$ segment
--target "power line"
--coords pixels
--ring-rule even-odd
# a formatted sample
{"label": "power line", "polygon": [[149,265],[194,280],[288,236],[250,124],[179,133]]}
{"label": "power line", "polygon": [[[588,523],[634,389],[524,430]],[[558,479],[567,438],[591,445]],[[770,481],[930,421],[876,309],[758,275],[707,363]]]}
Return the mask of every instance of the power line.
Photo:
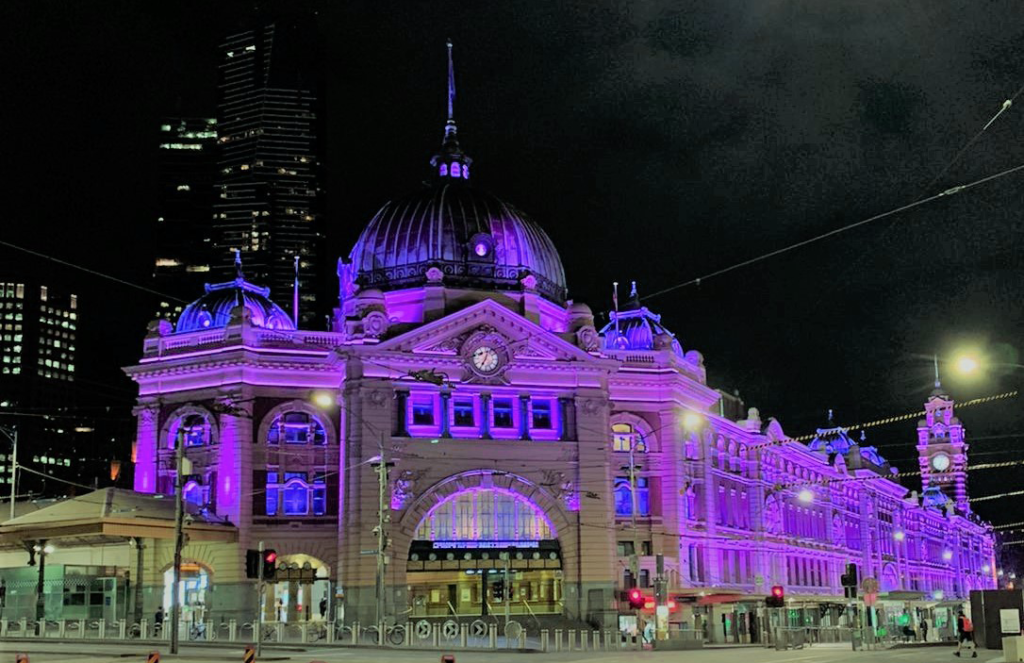
{"label": "power line", "polygon": [[173,301],[187,304],[188,302],[177,297],[114,276],[46,254],[5,241],[0,240],[0,245],[19,251],[74,269],[132,288]]}
{"label": "power line", "polygon": [[708,273],[654,292],[639,298],[643,301],[692,285],[699,285],[704,281],[760,262],[859,227],[915,208],[941,198],[956,195],[974,187],[1017,172],[1024,169],[1024,163],[966,184],[950,187],[939,193],[922,198],[910,203],[815,236]]}

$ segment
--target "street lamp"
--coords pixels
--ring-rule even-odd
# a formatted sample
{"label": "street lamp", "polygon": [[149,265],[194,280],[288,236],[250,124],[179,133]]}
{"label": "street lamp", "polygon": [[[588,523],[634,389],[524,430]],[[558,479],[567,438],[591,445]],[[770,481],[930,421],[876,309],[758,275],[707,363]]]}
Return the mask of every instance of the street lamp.
{"label": "street lamp", "polygon": [[328,408],[335,405],[335,399],[333,394],[327,391],[320,390],[313,393],[312,400],[316,405],[322,408]]}
{"label": "street lamp", "polygon": [[805,488],[798,493],[798,498],[800,502],[805,503],[809,503],[813,502],[814,498],[814,493],[809,489]]}
{"label": "street lamp", "polygon": [[973,356],[969,355],[961,355],[955,359],[954,364],[956,371],[962,375],[971,375],[977,372],[980,366],[979,360]]}
{"label": "street lamp", "polygon": [[905,533],[901,530],[896,530],[893,535],[893,538],[897,541],[903,541],[905,538]]}
{"label": "street lamp", "polygon": [[41,540],[33,544],[29,550],[29,566],[38,565],[38,570],[36,592],[36,621],[37,635],[42,636],[45,630],[45,608],[44,577],[45,563],[46,557],[55,551],[54,546],[45,540]]}
{"label": "street lamp", "polygon": [[0,426],[0,433],[2,433],[12,442],[12,452],[10,456],[10,475],[9,479],[10,485],[10,494],[9,517],[11,521],[15,518],[15,508],[16,492],[17,472],[18,432],[16,428],[9,428]]}
{"label": "street lamp", "polygon": [[688,410],[683,416],[683,420],[682,422],[685,429],[689,431],[693,431],[699,429],[704,422],[704,418],[697,413]]}

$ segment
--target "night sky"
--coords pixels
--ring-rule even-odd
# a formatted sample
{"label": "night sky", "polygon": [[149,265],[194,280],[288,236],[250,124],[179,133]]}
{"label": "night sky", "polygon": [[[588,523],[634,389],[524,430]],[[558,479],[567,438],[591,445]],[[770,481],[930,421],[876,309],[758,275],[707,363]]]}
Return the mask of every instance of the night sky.
{"label": "night sky", "polygon": [[[1024,162],[1024,94],[930,187],[958,152],[1024,83],[1024,6],[1017,2],[942,1],[717,2],[577,0],[551,3],[353,2],[264,4],[261,15],[317,14],[307,42],[321,63],[325,109],[327,275],[381,203],[418,186],[443,133],[446,36],[454,40],[459,94],[456,111],[463,146],[474,158],[475,182],[533,215],[560,248],[572,296],[601,312],[610,306],[611,281],[638,281],[642,296]],[[845,424],[913,412],[932,388],[931,357],[971,343],[1001,363],[1020,364],[1024,311],[1022,172],[769,260],[645,301],[689,349],[703,352],[712,384],[734,391],[797,436],[824,424],[828,408]],[[255,13],[251,2],[49,2],[35,0],[0,4],[3,95],[3,239],[148,286],[156,205],[157,132],[161,115],[214,115],[218,42]],[[83,314],[83,391],[127,417],[133,386],[116,369],[137,359],[153,297],[1,248],[0,261],[17,260],[79,289]],[[962,410],[976,463],[1019,458],[1024,427],[1019,398]],[[916,469],[913,421],[870,430],[868,439],[905,470]],[[943,380],[959,401],[1024,386],[1024,370],[991,368],[983,380]],[[972,472],[974,497],[1021,488],[1023,471]],[[978,512],[999,524],[1024,501],[1000,500],[977,504]]]}

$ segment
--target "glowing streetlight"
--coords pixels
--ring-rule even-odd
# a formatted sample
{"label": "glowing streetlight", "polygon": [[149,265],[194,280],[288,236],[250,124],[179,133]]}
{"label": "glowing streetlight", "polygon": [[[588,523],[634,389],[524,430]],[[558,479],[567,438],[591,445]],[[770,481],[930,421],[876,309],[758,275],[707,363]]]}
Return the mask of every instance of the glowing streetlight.
{"label": "glowing streetlight", "polygon": [[903,541],[905,538],[905,533],[901,530],[896,530],[893,535],[893,538],[897,541]]}
{"label": "glowing streetlight", "polygon": [[988,573],[992,570],[991,569],[990,565],[986,564],[982,566],[982,570],[984,573]]}
{"label": "glowing streetlight", "polygon": [[964,354],[966,355],[961,355],[955,359],[954,364],[956,371],[962,375],[973,375],[978,371],[980,364],[977,358],[973,356]]}
{"label": "glowing streetlight", "polygon": [[313,394],[312,399],[316,405],[322,408],[327,408],[332,407],[335,403],[334,395],[327,391],[318,391]]}
{"label": "glowing streetlight", "polygon": [[953,552],[949,550],[947,550],[943,552],[943,560],[948,561],[952,560],[953,556]]}
{"label": "glowing streetlight", "polygon": [[805,488],[798,493],[798,498],[800,502],[805,503],[809,503],[813,502],[814,498],[814,493],[809,489]]}
{"label": "glowing streetlight", "polygon": [[692,431],[700,428],[704,420],[698,413],[688,411],[683,416],[683,420],[682,422],[685,429]]}

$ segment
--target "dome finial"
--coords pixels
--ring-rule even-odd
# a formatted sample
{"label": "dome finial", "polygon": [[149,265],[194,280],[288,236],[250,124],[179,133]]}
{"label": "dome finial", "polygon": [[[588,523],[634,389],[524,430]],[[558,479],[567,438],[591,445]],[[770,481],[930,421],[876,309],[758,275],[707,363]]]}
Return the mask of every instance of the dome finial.
{"label": "dome finial", "polygon": [[236,277],[240,279],[244,279],[244,275],[242,269],[241,249],[234,249],[235,257],[234,263],[236,270]]}
{"label": "dome finial", "polygon": [[438,176],[445,179],[469,180],[469,167],[472,161],[461,149],[457,136],[457,127],[454,115],[454,107],[456,91],[453,57],[453,43],[450,39],[446,40],[448,72],[447,97],[447,117],[441,151],[431,159],[431,164],[435,169]]}

